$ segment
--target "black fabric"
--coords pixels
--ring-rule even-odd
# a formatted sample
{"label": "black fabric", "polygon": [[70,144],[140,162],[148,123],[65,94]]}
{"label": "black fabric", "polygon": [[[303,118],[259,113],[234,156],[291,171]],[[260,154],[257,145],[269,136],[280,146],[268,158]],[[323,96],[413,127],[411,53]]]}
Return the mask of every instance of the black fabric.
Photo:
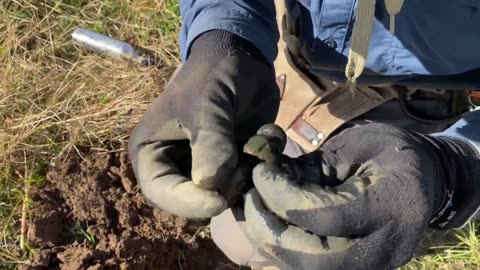
{"label": "black fabric", "polygon": [[269,63],[262,53],[249,41],[227,31],[221,30],[212,30],[204,33],[195,39],[191,46],[190,53],[187,59],[192,56],[193,57],[202,57],[220,55],[226,55],[236,50],[239,50],[250,56],[263,62],[268,65]]}
{"label": "black fabric", "polygon": [[248,42],[225,31],[212,31],[202,35],[193,43],[190,55],[181,69],[165,90],[153,103],[132,132],[129,142],[129,152],[135,174],[145,197],[153,205],[178,215],[193,218],[208,218],[220,213],[229,206],[226,199],[220,191],[223,186],[229,186],[233,170],[238,166],[238,152],[237,145],[243,145],[264,123],[274,122],[279,104],[279,91],[275,83],[274,70],[261,59],[253,57],[255,49],[250,46]]}
{"label": "black fabric", "polygon": [[480,162],[472,147],[455,139],[430,137],[383,124],[370,124],[361,127],[348,129],[329,140],[319,151],[294,159],[284,157],[284,162],[280,165],[265,163],[258,165],[253,172],[254,189],[248,193],[245,204],[245,212],[248,236],[264,255],[273,260],[286,269],[391,269],[406,264],[412,257],[416,247],[430,224],[432,219],[445,204],[445,197],[448,187],[457,195],[453,204],[457,213],[444,228],[454,224],[461,224],[471,215],[474,208],[479,206],[478,197],[480,187],[478,169],[473,165]]}
{"label": "black fabric", "polygon": [[480,157],[478,152],[468,143],[458,138],[446,137],[429,137],[437,151],[437,153],[443,163],[439,165],[443,170],[445,177],[445,183],[443,193],[442,202],[440,206],[435,208],[436,210],[430,222],[430,227],[436,229],[447,229],[458,228],[464,225],[475,213],[480,206],[480,175]]}

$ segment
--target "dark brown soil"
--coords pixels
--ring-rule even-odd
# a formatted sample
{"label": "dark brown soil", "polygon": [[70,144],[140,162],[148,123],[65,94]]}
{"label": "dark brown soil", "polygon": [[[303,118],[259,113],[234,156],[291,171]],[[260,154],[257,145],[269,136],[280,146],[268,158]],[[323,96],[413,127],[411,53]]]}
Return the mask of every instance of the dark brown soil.
{"label": "dark brown soil", "polygon": [[25,269],[86,269],[91,270],[110,269],[239,269],[227,260],[208,237],[204,239],[199,236],[204,236],[205,223],[191,222],[153,208],[147,205],[139,191],[126,153],[92,153],[81,158],[77,156],[70,157],[66,161],[51,167],[47,175],[47,182],[42,188],[33,192],[33,206],[28,228],[28,242],[35,250],[30,265],[21,267]]}

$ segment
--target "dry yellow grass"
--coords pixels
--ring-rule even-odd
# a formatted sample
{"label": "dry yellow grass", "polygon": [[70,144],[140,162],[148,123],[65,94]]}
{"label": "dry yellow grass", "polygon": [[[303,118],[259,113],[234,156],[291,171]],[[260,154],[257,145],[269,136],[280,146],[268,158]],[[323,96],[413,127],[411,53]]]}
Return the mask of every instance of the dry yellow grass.
{"label": "dry yellow grass", "polygon": [[[151,0],[120,1],[114,0],[98,0],[86,1],[64,0],[27,1],[23,0],[0,0],[0,269],[11,268],[27,258],[28,251],[18,253],[20,237],[19,229],[25,184],[33,184],[43,181],[46,166],[51,160],[63,152],[75,151],[83,147],[118,150],[123,149],[130,131],[151,102],[160,92],[172,71],[179,64],[176,37],[180,21],[178,14],[177,1]],[[71,41],[71,34],[75,27],[83,27],[135,43],[159,53],[164,62],[161,68],[148,68],[91,54],[76,47]]]}
{"label": "dry yellow grass", "polygon": [[[151,6],[139,4],[131,5],[126,0],[121,8],[127,13],[145,14],[146,18],[138,18],[130,22],[128,17],[124,19],[105,17],[105,21],[97,21],[102,13],[107,13],[101,1],[90,1],[78,8],[64,4],[60,1],[48,1],[42,5],[33,5],[27,1],[10,3],[6,1],[1,9],[2,17],[7,19],[0,25],[2,51],[0,55],[1,71],[0,79],[2,134],[3,143],[1,157],[9,157],[21,151],[35,148],[37,154],[41,148],[46,151],[53,147],[63,151],[71,150],[75,143],[79,143],[94,147],[101,147],[107,138],[111,142],[123,142],[130,129],[162,86],[173,67],[178,63],[176,44],[172,33],[163,33],[150,23],[148,14],[162,15],[157,11],[162,9],[162,1],[143,1]],[[153,68],[141,68],[136,65],[104,58],[78,51],[71,42],[70,34],[75,26],[91,28],[100,28],[116,37],[136,42],[161,53],[166,62],[165,68],[160,70]],[[143,40],[139,35],[144,32],[149,33],[148,39]],[[64,14],[70,10],[73,14]]]}

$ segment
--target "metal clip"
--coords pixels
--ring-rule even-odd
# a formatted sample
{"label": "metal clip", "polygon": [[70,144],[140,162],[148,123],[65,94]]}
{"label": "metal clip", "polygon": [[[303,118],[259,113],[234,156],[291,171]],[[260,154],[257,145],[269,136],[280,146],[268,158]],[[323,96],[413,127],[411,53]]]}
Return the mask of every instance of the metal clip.
{"label": "metal clip", "polygon": [[286,74],[280,74],[278,77],[277,75],[276,82],[280,92],[280,98],[282,98],[285,92],[286,84]]}

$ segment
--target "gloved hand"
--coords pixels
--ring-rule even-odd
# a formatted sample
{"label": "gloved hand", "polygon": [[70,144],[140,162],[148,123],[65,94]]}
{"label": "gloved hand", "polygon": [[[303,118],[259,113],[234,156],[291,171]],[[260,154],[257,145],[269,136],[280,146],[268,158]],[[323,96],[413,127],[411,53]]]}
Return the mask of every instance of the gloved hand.
{"label": "gloved hand", "polygon": [[164,91],[153,103],[132,132],[129,143],[129,152],[135,174],[146,199],[155,206],[181,216],[192,218],[207,218],[217,215],[227,208],[227,203],[223,195],[218,191],[229,184],[230,177],[238,162],[238,154],[237,145],[243,145],[249,137],[253,135],[261,125],[274,121],[279,105],[279,92],[275,82],[274,71],[255,47],[247,41],[226,31],[216,30],[202,34],[191,46],[189,57],[177,75]]}
{"label": "gloved hand", "polygon": [[266,163],[259,164],[253,171],[254,188],[246,195],[245,210],[248,237],[261,253],[284,269],[329,269],[392,269],[408,262],[428,226],[445,229],[460,226],[473,215],[480,203],[480,158],[473,146],[455,138],[426,136],[382,124],[371,124],[360,127],[348,129],[329,140],[320,151],[305,155],[297,159],[284,158],[282,164]]}

